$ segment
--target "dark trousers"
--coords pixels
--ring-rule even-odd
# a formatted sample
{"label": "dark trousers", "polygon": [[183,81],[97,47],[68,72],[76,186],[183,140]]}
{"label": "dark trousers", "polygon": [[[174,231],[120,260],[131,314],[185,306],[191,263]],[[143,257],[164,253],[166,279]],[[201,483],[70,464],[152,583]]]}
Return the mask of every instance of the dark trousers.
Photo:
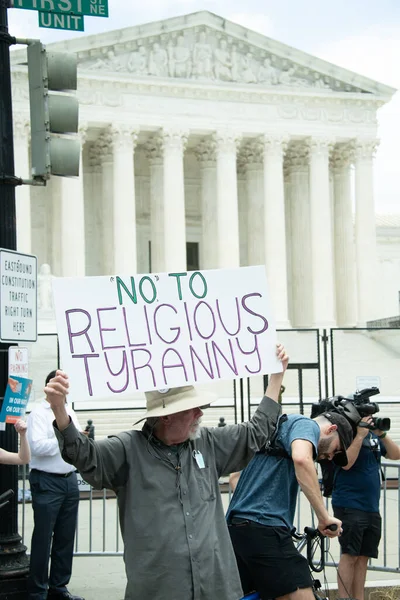
{"label": "dark trousers", "polygon": [[[74,541],[76,527],[79,498],[79,492],[76,474],[72,473],[69,477],[61,477],[40,471],[32,470],[29,477],[32,496],[32,504],[34,515],[34,527],[31,544],[30,568],[28,588],[29,592],[28,600],[46,600],[48,587],[61,592],[65,591],[71,577]],[[49,560],[51,556],[50,575],[49,573]]]}

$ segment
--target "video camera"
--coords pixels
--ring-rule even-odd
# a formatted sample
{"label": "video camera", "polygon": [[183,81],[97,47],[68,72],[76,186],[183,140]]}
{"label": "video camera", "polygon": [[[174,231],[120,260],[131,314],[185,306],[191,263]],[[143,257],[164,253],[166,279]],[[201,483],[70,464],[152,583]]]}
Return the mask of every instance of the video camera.
{"label": "video camera", "polygon": [[[380,390],[376,387],[371,387],[356,392],[349,397],[337,396],[323,400],[312,405],[311,414],[312,419],[325,412],[330,411],[338,412],[347,418],[351,424],[355,433],[358,425],[361,419],[366,416],[371,416],[379,411],[379,405],[375,402],[370,402],[370,397],[379,394]],[[379,418],[372,417],[372,423],[365,426],[372,430],[378,429],[385,432],[390,430],[391,422],[390,418]]]}

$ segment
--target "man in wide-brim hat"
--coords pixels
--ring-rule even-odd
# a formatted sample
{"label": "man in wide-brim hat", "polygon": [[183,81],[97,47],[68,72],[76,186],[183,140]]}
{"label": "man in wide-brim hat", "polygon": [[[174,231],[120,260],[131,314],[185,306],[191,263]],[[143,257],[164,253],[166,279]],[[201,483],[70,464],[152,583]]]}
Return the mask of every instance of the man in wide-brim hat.
{"label": "man in wide-brim hat", "polygon": [[283,345],[277,345],[277,355],[282,363],[282,372],[270,376],[265,396],[249,422],[217,428],[199,428],[204,406],[210,404],[210,397],[198,394],[192,386],[146,392],[147,410],[143,430],[133,430],[96,442],[81,434],[70,421],[64,402],[69,386],[67,375],[60,370],[44,389],[56,419],[56,431],[63,459],[76,467],[87,482],[97,489],[106,488],[114,490],[118,497],[127,581],[125,600],[136,600],[147,598],[155,600],[238,600],[243,596],[236,563],[225,521],[218,481],[220,477],[244,468],[254,455],[271,438],[281,410],[277,401],[288,359]]}

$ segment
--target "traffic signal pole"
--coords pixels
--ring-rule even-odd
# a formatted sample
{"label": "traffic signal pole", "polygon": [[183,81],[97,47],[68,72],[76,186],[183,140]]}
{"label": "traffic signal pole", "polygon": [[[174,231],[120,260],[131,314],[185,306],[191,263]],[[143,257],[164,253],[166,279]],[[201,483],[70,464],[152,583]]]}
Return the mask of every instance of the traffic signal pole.
{"label": "traffic signal pole", "polygon": [[[15,186],[20,185],[45,185],[50,175],[79,176],[80,143],[77,135],[79,106],[76,96],[77,82],[77,62],[76,55],[52,52],[48,54],[40,40],[15,38],[9,35],[8,29],[7,10],[10,0],[0,0],[0,249],[17,250],[16,225]],[[26,584],[29,567],[25,547],[18,532],[18,471],[16,466],[0,465],[0,493],[10,490],[15,491],[9,502],[0,512],[0,600],[22,600],[26,598]],[[15,176],[14,164],[10,45],[21,44],[28,46],[28,75],[30,98],[32,179],[26,180]],[[8,351],[11,344],[0,342],[0,409],[3,402],[8,379]],[[18,452],[18,438],[13,425],[5,424],[5,430],[0,430],[0,447],[11,452]]]}
{"label": "traffic signal pole", "polygon": [[[11,79],[10,60],[10,45],[16,44],[16,39],[9,35],[7,14],[8,0],[0,0],[0,248],[16,250],[16,236],[15,179],[14,164]],[[28,571],[28,560],[26,556],[26,548],[21,542],[21,537],[18,533],[18,471],[16,466],[0,465],[0,493],[10,489],[14,490],[14,495],[6,506],[1,509],[0,518],[0,599],[21,600],[26,597],[26,578]],[[0,348],[0,401],[2,405],[8,378],[8,349],[10,344],[1,343]],[[13,426],[7,423],[5,431],[0,431],[0,447],[11,452],[18,452],[18,438]]]}

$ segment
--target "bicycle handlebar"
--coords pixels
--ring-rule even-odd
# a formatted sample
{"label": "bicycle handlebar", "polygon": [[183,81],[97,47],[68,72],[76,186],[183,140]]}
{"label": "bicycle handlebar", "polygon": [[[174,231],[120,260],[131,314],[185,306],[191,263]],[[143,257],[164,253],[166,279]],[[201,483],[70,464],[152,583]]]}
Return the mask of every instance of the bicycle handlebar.
{"label": "bicycle handlebar", "polygon": [[14,495],[14,491],[11,489],[7,490],[7,491],[0,495],[0,503],[7,501]]}
{"label": "bicycle handlebar", "polygon": [[14,491],[11,489],[8,490],[0,495],[0,509],[4,507],[9,501],[12,496],[14,495]]}
{"label": "bicycle handlebar", "polygon": [[[304,529],[304,533],[309,537],[313,538],[317,536],[318,535],[322,535],[320,531],[316,528],[306,527]],[[326,528],[327,529],[331,531],[337,531],[337,524],[333,523]]]}

